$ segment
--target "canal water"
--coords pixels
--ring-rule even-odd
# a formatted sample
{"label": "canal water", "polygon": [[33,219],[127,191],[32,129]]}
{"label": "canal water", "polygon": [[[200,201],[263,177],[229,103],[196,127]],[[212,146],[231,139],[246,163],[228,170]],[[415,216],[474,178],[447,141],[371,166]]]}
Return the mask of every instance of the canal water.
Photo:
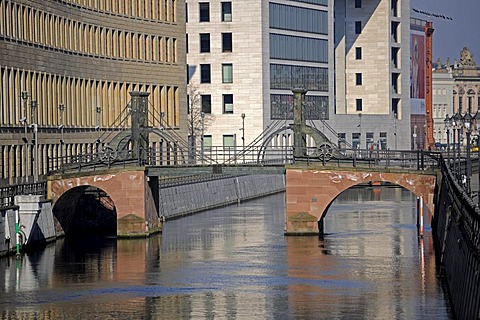
{"label": "canal water", "polygon": [[403,188],[375,188],[353,189],[343,193],[330,208],[325,223],[326,237],[284,237],[284,194],[279,194],[170,221],[165,224],[163,234],[146,239],[128,240],[94,237],[61,240],[35,253],[25,254],[17,261],[15,257],[0,259],[0,318],[7,319],[450,319],[449,307],[437,274],[431,233],[428,222],[424,239],[419,241],[416,228],[415,198]]}

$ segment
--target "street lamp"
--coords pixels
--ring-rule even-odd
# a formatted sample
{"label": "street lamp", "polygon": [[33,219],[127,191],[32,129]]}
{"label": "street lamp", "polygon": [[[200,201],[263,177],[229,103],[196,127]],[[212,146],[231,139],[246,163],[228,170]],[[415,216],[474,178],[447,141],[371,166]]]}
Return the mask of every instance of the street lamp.
{"label": "street lamp", "polygon": [[204,159],[204,126],[205,112],[202,111],[200,115],[201,115],[201,162],[203,165]]}
{"label": "street lamp", "polygon": [[38,105],[36,100],[32,100],[31,103],[31,109],[33,122],[31,126],[33,128],[34,140],[34,159],[33,163],[34,175],[34,183],[38,183],[38,132],[37,113],[37,109]]}
{"label": "street lamp", "polygon": [[450,132],[450,128],[452,125],[452,120],[447,114],[445,119],[444,120],[445,127],[446,131],[447,145],[447,161],[448,167],[450,164],[450,147],[449,142],[450,144],[449,136]]}
{"label": "street lamp", "polygon": [[471,193],[471,183],[470,185],[471,177],[471,170],[472,172],[471,163],[471,143],[470,139],[471,131],[472,118],[470,112],[467,111],[462,120],[463,120],[463,126],[466,130],[466,137],[467,141],[466,146],[467,150],[466,177],[466,191],[469,196]]}
{"label": "street lamp", "polygon": [[242,122],[242,128],[239,130],[242,130],[242,149],[243,159],[243,163],[245,163],[245,113],[243,113],[241,114]]}
{"label": "street lamp", "polygon": [[480,114],[478,109],[473,119],[473,124],[475,125],[475,129],[477,130],[477,141],[476,145],[478,154],[477,153],[478,169],[478,181],[477,200],[477,206],[480,207]]}
{"label": "street lamp", "polygon": [[455,157],[458,162],[455,167],[455,173],[458,181],[460,178],[460,172],[461,168],[460,163],[460,130],[462,126],[462,117],[461,115],[458,111],[454,116],[452,116],[453,120],[454,130],[454,136],[455,134],[455,130],[456,128],[457,135],[457,139],[456,152]]}
{"label": "street lamp", "polygon": [[60,112],[60,124],[58,128],[61,130],[60,149],[60,154],[61,164],[63,167],[64,159],[64,150],[63,152],[64,146],[64,128],[63,113],[65,109],[65,107],[63,103],[61,104],[59,104],[58,109]]}
{"label": "street lamp", "polygon": [[397,150],[397,122],[396,124],[397,118],[397,113],[394,113],[394,130],[395,146],[395,150]]}
{"label": "street lamp", "polygon": [[22,91],[21,93],[21,97],[23,104],[23,118],[19,121],[24,123],[24,136],[22,139],[24,143],[24,166],[25,182],[28,182],[28,176],[29,178],[28,171],[29,166],[28,163],[28,141],[27,137],[28,133],[27,124],[27,106],[28,92],[26,91]]}

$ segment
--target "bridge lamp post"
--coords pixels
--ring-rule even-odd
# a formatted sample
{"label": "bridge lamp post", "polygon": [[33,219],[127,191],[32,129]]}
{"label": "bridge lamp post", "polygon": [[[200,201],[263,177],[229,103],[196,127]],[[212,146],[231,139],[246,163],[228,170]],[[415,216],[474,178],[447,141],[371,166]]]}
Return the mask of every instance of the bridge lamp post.
{"label": "bridge lamp post", "polygon": [[472,169],[471,158],[471,140],[470,142],[471,130],[472,118],[470,112],[467,111],[463,118],[462,117],[463,126],[466,130],[466,140],[467,138],[466,147],[466,153],[467,157],[466,168],[466,191],[469,196],[471,193],[471,173]]}
{"label": "bridge lamp post", "polygon": [[61,166],[62,164],[63,166],[64,158],[64,150],[63,152],[64,146],[64,128],[63,113],[65,109],[65,105],[63,104],[59,104],[58,109],[60,112],[60,124],[58,128],[61,130],[60,149]]}
{"label": "bridge lamp post", "polygon": [[34,175],[34,183],[38,183],[38,132],[37,113],[37,109],[38,105],[36,100],[32,100],[31,103],[31,107],[33,123],[32,122],[31,128],[33,128],[34,140],[34,159],[33,163]]}
{"label": "bridge lamp post", "polygon": [[242,128],[239,130],[242,130],[242,143],[243,163],[245,163],[245,113],[243,113],[241,114],[242,122]]}
{"label": "bridge lamp post", "polygon": [[458,111],[453,117],[452,115],[453,121],[454,131],[454,135],[455,137],[455,132],[456,130],[457,141],[456,150],[455,154],[454,161],[457,162],[455,168],[455,174],[458,180],[461,178],[460,173],[461,168],[460,163],[460,148],[461,150],[460,141],[460,130],[462,126],[462,117],[461,115]]}
{"label": "bridge lamp post", "polygon": [[447,161],[448,167],[450,164],[450,135],[449,137],[450,132],[450,128],[452,125],[452,120],[447,114],[445,119],[444,120],[445,127],[446,131],[447,147]]}
{"label": "bridge lamp post", "polygon": [[201,162],[203,165],[204,159],[204,128],[205,112],[202,111],[200,115],[201,115]]}
{"label": "bridge lamp post", "polygon": [[23,103],[23,118],[19,121],[24,123],[24,136],[22,139],[24,143],[24,164],[25,178],[25,182],[28,182],[28,176],[29,178],[28,171],[28,141],[27,137],[28,133],[27,124],[27,106],[28,92],[26,91],[22,91],[21,94],[21,99]]}
{"label": "bridge lamp post", "polygon": [[478,179],[477,201],[477,206],[480,207],[480,114],[478,109],[473,119],[473,123],[477,132],[477,144],[476,142],[477,151]]}

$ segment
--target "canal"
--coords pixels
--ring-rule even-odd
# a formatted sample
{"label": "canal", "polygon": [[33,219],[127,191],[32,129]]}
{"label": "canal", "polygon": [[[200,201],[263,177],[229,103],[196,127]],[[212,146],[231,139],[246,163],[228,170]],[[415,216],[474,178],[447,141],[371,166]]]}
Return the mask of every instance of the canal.
{"label": "canal", "polygon": [[449,307],[437,272],[429,222],[423,240],[419,241],[416,228],[415,199],[411,193],[401,188],[384,187],[378,188],[351,189],[343,193],[329,209],[325,224],[326,237],[284,237],[284,194],[279,194],[170,221],[165,224],[163,234],[146,239],[120,240],[92,236],[81,238],[63,239],[40,250],[24,255],[18,260],[13,257],[0,259],[0,319],[259,319],[450,319]]}

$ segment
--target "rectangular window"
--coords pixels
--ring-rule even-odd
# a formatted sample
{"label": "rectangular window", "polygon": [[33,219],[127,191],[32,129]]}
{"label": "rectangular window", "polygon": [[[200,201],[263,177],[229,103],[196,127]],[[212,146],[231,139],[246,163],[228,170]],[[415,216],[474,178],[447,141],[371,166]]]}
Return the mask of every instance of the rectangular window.
{"label": "rectangular window", "polygon": [[363,103],[362,99],[356,99],[356,111],[362,111],[363,107]]}
{"label": "rectangular window", "polygon": [[189,47],[188,34],[186,34],[186,53],[189,53]]}
{"label": "rectangular window", "polygon": [[231,64],[222,64],[222,83],[233,83],[233,65]]}
{"label": "rectangular window", "polygon": [[210,114],[211,112],[211,95],[201,95],[201,102],[202,112]]}
{"label": "rectangular window", "polygon": [[362,73],[355,73],[355,82],[357,86],[363,85],[362,84]]}
{"label": "rectangular window", "polygon": [[233,114],[233,94],[224,94],[223,97],[223,113],[226,114]]}
{"label": "rectangular window", "polygon": [[188,3],[185,3],[185,15],[186,21],[188,24]]}
{"label": "rectangular window", "polygon": [[362,5],[362,1],[360,0],[355,0],[355,8],[361,8]]}
{"label": "rectangular window", "polygon": [[203,146],[204,150],[210,150],[212,147],[212,136],[210,135],[204,135],[203,138]]}
{"label": "rectangular window", "polygon": [[346,142],[346,133],[338,133],[338,145],[340,149],[345,149],[347,147]]}
{"label": "rectangular window", "polygon": [[234,148],[235,146],[235,135],[223,135],[223,147],[226,149],[230,148]]}
{"label": "rectangular window", "polygon": [[356,47],[355,50],[355,59],[357,60],[361,60],[362,58],[362,47]]}
{"label": "rectangular window", "polygon": [[385,132],[380,132],[379,137],[380,135],[379,143],[380,141],[380,149],[382,150],[386,150],[387,148],[387,133]]}
{"label": "rectangular window", "polygon": [[200,53],[206,53],[210,52],[210,34],[208,33],[201,33],[200,36]]}
{"label": "rectangular window", "polygon": [[210,64],[201,64],[200,67],[201,71],[200,69],[201,76],[200,74],[201,79],[200,80],[201,83],[211,83],[211,68]]}
{"label": "rectangular window", "polygon": [[360,147],[360,135],[361,137],[360,133],[352,133],[352,148],[355,149],[359,149]]}
{"label": "rectangular window", "polygon": [[232,52],[232,46],[233,48],[232,41],[232,33],[222,33],[222,52]]}
{"label": "rectangular window", "polygon": [[200,3],[199,4],[199,17],[200,17],[199,21],[202,22],[209,22],[210,20],[209,2],[202,2]]}
{"label": "rectangular window", "polygon": [[355,34],[361,34],[362,29],[362,25],[361,21],[355,21]]}
{"label": "rectangular window", "polygon": [[222,2],[221,5],[221,14],[222,12],[221,21],[224,22],[231,22],[232,20],[232,7],[231,2]]}
{"label": "rectangular window", "polygon": [[372,132],[367,132],[366,135],[366,149],[369,150],[373,150],[374,148],[374,133]]}

